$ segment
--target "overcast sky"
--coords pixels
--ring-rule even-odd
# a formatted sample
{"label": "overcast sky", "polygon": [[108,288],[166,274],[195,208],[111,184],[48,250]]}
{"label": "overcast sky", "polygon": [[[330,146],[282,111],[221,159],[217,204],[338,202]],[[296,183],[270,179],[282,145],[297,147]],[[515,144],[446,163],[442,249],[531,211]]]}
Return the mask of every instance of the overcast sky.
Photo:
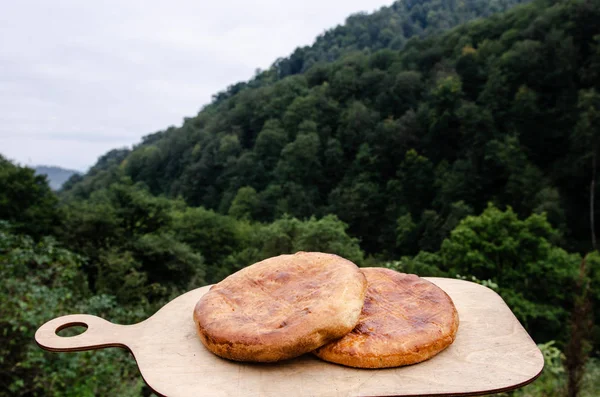
{"label": "overcast sky", "polygon": [[311,44],[317,35],[334,26],[342,23],[349,14],[360,11],[372,12],[382,6],[391,4],[393,0],[313,0],[293,1],[271,0],[180,0],[176,1],[122,0],[86,1],[76,0],[0,1],[0,153],[23,165],[55,165],[84,171],[109,149],[137,144],[142,136],[182,122],[183,118],[195,115],[202,106],[211,100],[211,95],[233,83],[251,78],[256,68],[267,69],[277,57],[288,56],[297,46]]}

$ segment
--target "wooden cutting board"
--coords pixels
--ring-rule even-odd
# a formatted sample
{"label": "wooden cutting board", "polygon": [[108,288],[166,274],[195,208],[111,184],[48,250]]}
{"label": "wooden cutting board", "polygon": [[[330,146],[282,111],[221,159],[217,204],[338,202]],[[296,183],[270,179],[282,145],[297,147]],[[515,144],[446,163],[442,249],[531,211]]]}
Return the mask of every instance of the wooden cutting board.
{"label": "wooden cutting board", "polygon": [[[531,382],[541,373],[544,363],[542,354],[530,337],[498,294],[484,286],[463,280],[440,278],[426,278],[447,292],[453,300],[460,316],[460,324],[455,342],[448,348],[428,361],[407,367],[374,370],[349,368],[321,361],[309,354],[296,359],[274,364],[256,364],[232,362],[217,357],[204,348],[197,335],[192,316],[194,306],[201,296],[209,290],[208,286],[191,291],[176,298],[147,320],[133,325],[116,325],[95,316],[80,314],[64,316],[51,320],[39,328],[35,336],[37,343],[44,349],[57,352],[81,351],[106,347],[122,347],[131,351],[147,384],[158,394],[171,397],[205,396],[385,396],[446,395],[476,395],[511,390]],[[58,337],[56,331],[75,325],[83,325],[88,328],[83,334],[70,337]]]}

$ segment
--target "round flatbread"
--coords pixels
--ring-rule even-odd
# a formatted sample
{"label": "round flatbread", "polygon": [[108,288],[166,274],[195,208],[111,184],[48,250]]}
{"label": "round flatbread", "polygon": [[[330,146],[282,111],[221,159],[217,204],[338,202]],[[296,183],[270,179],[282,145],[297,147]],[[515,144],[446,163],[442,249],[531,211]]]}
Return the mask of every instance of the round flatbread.
{"label": "round flatbread", "polygon": [[447,347],[454,341],[459,323],[458,314],[450,297],[436,285],[415,275],[400,273],[386,268],[362,268],[368,284],[366,297],[358,325],[349,334],[318,349],[314,353],[323,360],[353,367],[366,368],[385,368],[413,364],[429,359]]}
{"label": "round flatbread", "polygon": [[300,252],[293,255],[283,255],[267,259],[238,271],[212,287],[197,303],[193,315],[201,341],[212,352],[224,358],[241,361],[271,362],[295,357],[311,351],[330,341],[341,337],[351,331],[357,324],[363,304],[366,291],[366,278],[355,264],[336,255],[312,252]]}

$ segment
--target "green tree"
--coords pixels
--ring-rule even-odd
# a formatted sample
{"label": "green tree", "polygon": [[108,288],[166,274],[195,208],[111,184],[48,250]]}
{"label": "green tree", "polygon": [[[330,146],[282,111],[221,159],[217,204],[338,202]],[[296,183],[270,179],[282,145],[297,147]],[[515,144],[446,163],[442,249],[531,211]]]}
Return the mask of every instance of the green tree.
{"label": "green tree", "polygon": [[521,322],[528,328],[535,340],[544,341],[560,336],[564,340],[565,335],[564,331],[578,267],[581,257],[576,254],[570,254],[558,247],[552,245],[550,241],[556,233],[544,216],[535,214],[523,220],[519,219],[510,207],[506,211],[502,211],[490,204],[480,216],[469,216],[462,220],[443,243],[439,253],[444,269],[452,275],[471,275],[482,280],[491,280],[500,286],[500,293],[510,306]]}
{"label": "green tree", "polygon": [[239,219],[252,219],[254,213],[256,213],[259,203],[259,199],[257,193],[255,189],[247,186],[239,189],[229,209],[228,214],[233,217]]}
{"label": "green tree", "polygon": [[133,179],[131,180],[140,180],[145,181],[152,193],[157,194],[162,191],[163,187],[161,183],[163,176],[161,174],[164,154],[161,152],[160,148],[154,145],[144,145],[137,150],[131,153],[124,164],[125,173]]}
{"label": "green tree", "polygon": [[589,211],[590,229],[592,248],[597,250],[596,237],[596,221],[595,207],[596,199],[595,195],[596,187],[596,181],[597,159],[600,153],[600,95],[594,89],[580,91],[579,96],[578,107],[581,113],[573,135],[573,143],[581,154],[579,158],[577,159],[579,163],[587,164],[586,166],[589,170]]}
{"label": "green tree", "polygon": [[49,187],[46,177],[41,175],[36,175],[33,169],[16,165],[0,155],[0,220],[10,221],[18,231],[38,238],[42,236],[52,234],[54,230],[60,226],[61,214],[58,208],[58,199]]}
{"label": "green tree", "polygon": [[[455,159],[461,143],[461,137],[459,131],[459,122],[457,112],[463,96],[461,79],[457,76],[449,76],[440,79],[429,93],[430,99],[427,105],[420,110],[421,118],[424,124],[428,126],[428,133],[425,138],[431,150],[429,157],[435,160],[440,160],[444,159],[451,160]],[[443,145],[434,145],[444,141]]]}
{"label": "green tree", "polygon": [[174,213],[174,225],[173,229],[177,234],[179,239],[193,248],[196,252],[200,252],[204,258],[207,268],[207,281],[212,282],[212,268],[220,263],[229,255],[241,248],[242,242],[238,230],[239,224],[232,218],[201,207],[195,208],[188,207]]}
{"label": "green tree", "polygon": [[400,116],[410,109],[416,109],[423,90],[422,77],[420,73],[415,71],[402,71],[394,76],[393,75],[385,76],[389,79],[388,84],[383,91],[377,98],[377,106],[383,110],[386,114]]}
{"label": "green tree", "polygon": [[288,134],[289,138],[294,139],[299,125],[306,120],[313,120],[318,115],[317,102],[316,96],[312,95],[297,97],[288,107],[282,117],[283,125]]}
{"label": "green tree", "polygon": [[[153,303],[176,291],[184,291],[191,285],[203,285],[205,272],[202,256],[195,252],[172,231],[174,220],[174,210],[186,206],[181,202],[152,196],[144,186],[132,185],[130,181],[124,180],[105,189],[97,191],[86,201],[73,200],[65,208],[65,227],[61,230],[60,239],[87,258],[84,269],[94,291],[115,295],[121,303],[132,303],[126,300],[131,298],[140,301],[139,296],[143,294]],[[123,289],[124,281],[130,288],[130,292]]]}
{"label": "green tree", "polygon": [[340,124],[338,131],[338,138],[347,157],[351,158],[355,156],[359,147],[364,139],[363,137],[371,133],[375,126],[378,118],[378,114],[368,108],[361,101],[353,101],[341,115]]}
{"label": "green tree", "polygon": [[406,152],[403,160],[400,164],[397,170],[398,185],[393,193],[396,200],[400,201],[411,213],[419,214],[423,209],[424,204],[432,201],[434,193],[433,187],[434,177],[434,171],[432,163],[425,157],[418,154],[416,150],[412,149]]}
{"label": "green tree", "polygon": [[379,232],[385,223],[383,219],[384,213],[380,211],[385,205],[382,188],[381,190],[379,186],[370,173],[365,172],[358,174],[350,183],[350,177],[331,192],[328,199],[330,204],[330,208],[333,213],[338,215],[342,221],[348,223],[350,232],[354,236],[363,236],[362,243],[365,248],[372,251],[378,244]]}
{"label": "green tree", "polygon": [[302,186],[310,185],[318,181],[320,177],[318,174],[321,164],[319,156],[320,146],[320,141],[316,132],[300,134],[294,141],[286,145],[282,151],[280,159],[275,172],[276,177],[281,181],[288,181],[295,182]]}
{"label": "green tree", "polygon": [[83,258],[59,246],[53,238],[45,237],[36,242],[28,236],[15,234],[6,223],[0,222],[0,311],[0,359],[3,368],[0,372],[0,396],[27,396],[38,395],[61,396],[85,396],[117,394],[123,396],[140,396],[143,385],[134,361],[127,352],[117,349],[67,354],[59,354],[42,351],[33,341],[36,329],[45,322],[57,316],[79,312],[95,314],[119,323],[133,323],[146,318],[147,314],[139,310],[131,310],[121,305],[117,305],[114,297],[106,295],[91,296],[85,277],[81,269]]}
{"label": "green tree", "polygon": [[223,136],[220,140],[219,144],[219,148],[217,154],[217,160],[221,163],[225,164],[233,159],[237,158],[241,151],[241,147],[239,139],[237,135],[229,134]]}
{"label": "green tree", "polygon": [[265,258],[278,255],[294,253],[298,251],[316,251],[336,254],[360,264],[364,255],[359,246],[357,239],[347,236],[347,225],[340,221],[336,216],[329,215],[320,219],[313,217],[305,221],[301,221],[295,218],[285,217],[264,228],[261,232],[260,240],[262,245],[261,253]]}
{"label": "green tree", "polygon": [[259,134],[257,138],[254,150],[265,166],[266,171],[274,169],[276,165],[282,150],[288,142],[288,138],[286,132],[281,128],[280,123],[276,120],[268,120],[265,124],[262,130]]}
{"label": "green tree", "polygon": [[173,233],[163,232],[142,235],[136,240],[132,250],[134,255],[142,264],[142,270],[146,272],[149,282],[159,284],[169,288],[169,294],[178,293],[205,285],[205,270],[203,258],[199,253],[193,251],[190,246],[178,240]]}

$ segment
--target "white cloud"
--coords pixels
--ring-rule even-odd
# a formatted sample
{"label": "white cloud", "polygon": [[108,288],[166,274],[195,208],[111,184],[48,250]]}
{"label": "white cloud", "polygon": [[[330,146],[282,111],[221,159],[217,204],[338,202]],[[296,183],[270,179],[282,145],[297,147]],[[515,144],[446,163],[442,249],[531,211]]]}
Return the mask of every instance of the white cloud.
{"label": "white cloud", "polygon": [[15,2],[3,2],[0,6],[0,153],[23,164],[49,164],[85,170],[101,155],[110,149],[139,142],[141,136],[181,123],[183,117],[193,116],[217,92],[236,82],[249,79],[257,68],[267,69],[276,58],[289,55],[297,46],[311,44],[318,34],[342,22],[349,14],[360,11],[371,11],[393,1],[341,0],[306,0],[302,2],[282,2],[278,0],[222,0],[214,2],[185,0],[168,2],[133,0],[110,0],[99,2],[71,0],[27,0]]}

